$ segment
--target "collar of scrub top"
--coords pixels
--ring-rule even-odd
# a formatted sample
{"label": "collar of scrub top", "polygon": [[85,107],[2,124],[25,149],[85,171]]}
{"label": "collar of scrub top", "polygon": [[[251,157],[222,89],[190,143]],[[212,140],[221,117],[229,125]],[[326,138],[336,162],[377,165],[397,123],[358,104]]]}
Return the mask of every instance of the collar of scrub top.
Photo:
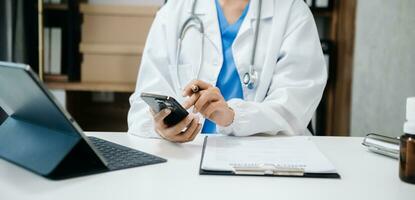
{"label": "collar of scrub top", "polygon": [[[216,12],[216,9],[214,0],[198,0],[197,3],[195,10],[195,14],[199,16],[201,16],[205,15],[209,13]],[[262,0],[262,4],[261,19],[266,19],[274,16],[274,0]],[[254,0],[249,1],[249,5],[250,8],[248,12],[246,17],[250,19],[257,19],[258,1]],[[186,11],[190,14],[192,13],[192,9],[193,1],[188,1],[188,5],[186,5]]]}

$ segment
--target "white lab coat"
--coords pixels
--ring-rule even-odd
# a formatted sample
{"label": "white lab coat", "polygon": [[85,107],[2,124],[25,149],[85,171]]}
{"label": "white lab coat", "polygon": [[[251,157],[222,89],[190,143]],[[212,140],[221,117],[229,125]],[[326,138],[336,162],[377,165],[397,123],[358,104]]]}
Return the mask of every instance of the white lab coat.
{"label": "white lab coat", "polygon": [[[318,34],[313,16],[308,7],[302,0],[263,0],[260,28],[256,55],[255,68],[259,75],[256,88],[252,91],[243,86],[244,100],[238,99],[230,99],[227,104],[235,111],[235,117],[233,123],[227,127],[218,127],[220,133],[241,136],[247,136],[259,133],[274,134],[302,135],[308,133],[307,126],[321,99],[327,78],[327,70]],[[177,40],[179,31],[185,20],[189,17],[193,0],[170,0],[157,14],[148,36],[142,59],[135,93],[130,98],[131,107],[128,116],[129,134],[151,137],[157,137],[150,112],[148,107],[139,97],[141,92],[149,92],[172,96],[180,102],[184,101],[179,85],[183,87],[197,76],[201,46],[200,34],[195,30],[189,30],[183,42],[179,65],[175,66],[176,60]],[[220,32],[214,0],[199,0],[196,9],[196,13],[203,21],[207,38],[205,42],[203,65],[200,70],[199,79],[215,85],[223,60]],[[248,70],[251,56],[258,0],[251,0],[249,10],[241,26],[232,48],[235,63],[242,81],[243,76]],[[176,75],[180,72],[180,79]]]}

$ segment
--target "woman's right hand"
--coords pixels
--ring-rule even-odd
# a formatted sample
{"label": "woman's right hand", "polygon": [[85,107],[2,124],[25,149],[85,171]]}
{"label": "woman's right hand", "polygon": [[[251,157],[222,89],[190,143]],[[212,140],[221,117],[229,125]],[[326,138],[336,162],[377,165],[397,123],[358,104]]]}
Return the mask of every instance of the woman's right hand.
{"label": "woman's right hand", "polygon": [[171,109],[166,109],[162,110],[158,113],[156,113],[150,109],[151,113],[152,113],[155,127],[155,131],[163,138],[172,142],[177,142],[182,143],[187,142],[195,140],[194,139],[201,130],[202,126],[199,122],[199,117],[195,114],[191,113],[185,118],[177,124],[169,127],[164,123],[164,119],[171,113]]}

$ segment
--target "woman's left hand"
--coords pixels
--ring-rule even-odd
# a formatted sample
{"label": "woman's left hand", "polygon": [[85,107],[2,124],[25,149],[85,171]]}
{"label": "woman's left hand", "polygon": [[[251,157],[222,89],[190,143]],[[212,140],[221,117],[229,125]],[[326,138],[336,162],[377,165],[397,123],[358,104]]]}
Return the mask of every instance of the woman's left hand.
{"label": "woman's left hand", "polygon": [[[204,117],[216,123],[217,125],[225,127],[230,125],[233,122],[235,114],[234,112],[228,105],[218,88],[211,85],[211,84],[204,82],[200,80],[194,80],[188,84],[185,88],[183,92],[184,97],[188,96],[190,98],[182,105],[187,109],[194,105],[194,111],[201,113]],[[198,92],[193,92],[193,88],[198,87]]]}

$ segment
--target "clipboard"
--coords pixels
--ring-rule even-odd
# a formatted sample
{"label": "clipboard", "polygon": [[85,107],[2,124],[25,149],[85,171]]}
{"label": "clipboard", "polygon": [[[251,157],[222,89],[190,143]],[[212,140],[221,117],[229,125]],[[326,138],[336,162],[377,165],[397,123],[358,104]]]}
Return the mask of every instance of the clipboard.
{"label": "clipboard", "polygon": [[202,168],[206,150],[207,142],[209,136],[205,136],[203,146],[200,163],[199,171],[199,175],[211,175],[234,176],[254,176],[277,177],[286,177],[309,178],[326,178],[339,179],[341,178],[340,174],[336,173],[312,173],[304,172],[304,170],[300,168],[280,168],[276,166],[273,166],[269,164],[265,164],[257,166],[234,166],[234,170],[206,170]]}

